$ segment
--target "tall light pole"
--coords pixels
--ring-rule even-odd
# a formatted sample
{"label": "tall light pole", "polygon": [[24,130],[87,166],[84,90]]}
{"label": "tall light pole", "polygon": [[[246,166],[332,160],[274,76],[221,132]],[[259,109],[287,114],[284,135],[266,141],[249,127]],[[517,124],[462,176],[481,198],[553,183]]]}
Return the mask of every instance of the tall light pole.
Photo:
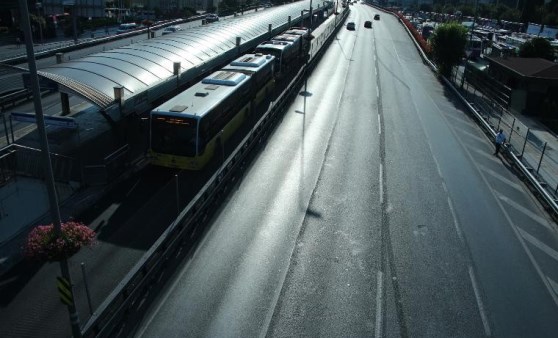
{"label": "tall light pole", "polygon": [[[32,89],[36,119],[37,123],[37,129],[40,135],[43,165],[45,169],[46,182],[50,207],[50,211],[53,223],[55,234],[60,237],[61,231],[61,219],[54,179],[45,125],[40,93],[40,90],[34,53],[27,0],[19,0],[20,11],[21,13],[22,29],[24,33],[30,76],[30,82]],[[71,301],[68,307],[73,337],[81,337],[81,332],[78,315],[73,297],[71,297]],[[60,260],[60,267],[63,278],[73,287],[70,274],[67,259]]]}
{"label": "tall light pole", "polygon": [[72,18],[73,34],[74,44],[76,44],[78,43],[77,24],[77,13],[76,8],[77,4],[76,4],[75,0],[73,1],[72,10]]}
{"label": "tall light pole", "polygon": [[310,32],[312,29],[313,19],[313,15],[312,0],[310,0],[310,10],[309,8],[310,12]]}
{"label": "tall light pole", "polygon": [[42,22],[41,10],[42,4],[41,2],[37,2],[36,4],[37,14],[37,18],[39,26],[39,32],[40,42],[42,45],[43,41]]}

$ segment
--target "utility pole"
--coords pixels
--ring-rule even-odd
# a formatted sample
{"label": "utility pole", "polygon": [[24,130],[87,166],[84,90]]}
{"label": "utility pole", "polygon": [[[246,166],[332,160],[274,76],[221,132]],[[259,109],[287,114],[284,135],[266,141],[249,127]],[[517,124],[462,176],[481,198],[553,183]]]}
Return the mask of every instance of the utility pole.
{"label": "utility pole", "polygon": [[[21,16],[22,29],[24,33],[27,56],[30,75],[30,82],[32,89],[37,126],[40,137],[43,165],[45,169],[45,174],[51,215],[55,232],[58,237],[61,233],[61,219],[54,179],[52,166],[42,107],[37,70],[34,53],[27,0],[19,0]],[[81,332],[78,315],[73,297],[71,297],[71,301],[68,306],[73,337],[76,338],[81,337]],[[60,260],[60,267],[62,276],[69,284],[72,288],[72,283],[67,259]]]}

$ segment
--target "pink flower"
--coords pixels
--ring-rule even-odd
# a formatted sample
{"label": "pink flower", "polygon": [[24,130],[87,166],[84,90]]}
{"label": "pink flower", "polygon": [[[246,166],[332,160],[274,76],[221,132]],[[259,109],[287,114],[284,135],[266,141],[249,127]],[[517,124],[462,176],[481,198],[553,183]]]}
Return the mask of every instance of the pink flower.
{"label": "pink flower", "polygon": [[70,257],[79,251],[83,246],[92,246],[95,242],[95,232],[82,223],[73,221],[62,223],[60,236],[56,236],[53,224],[36,226],[28,235],[25,250],[25,255],[30,258],[42,261],[58,261]]}

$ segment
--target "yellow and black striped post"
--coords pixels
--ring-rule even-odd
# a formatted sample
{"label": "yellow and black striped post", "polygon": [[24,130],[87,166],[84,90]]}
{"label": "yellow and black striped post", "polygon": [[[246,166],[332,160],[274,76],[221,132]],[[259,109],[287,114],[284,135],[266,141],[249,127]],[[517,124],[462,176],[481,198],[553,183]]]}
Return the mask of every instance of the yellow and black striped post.
{"label": "yellow and black striped post", "polygon": [[70,283],[66,278],[57,276],[57,288],[59,292],[61,302],[66,305],[72,305],[73,303],[73,296],[72,287]]}

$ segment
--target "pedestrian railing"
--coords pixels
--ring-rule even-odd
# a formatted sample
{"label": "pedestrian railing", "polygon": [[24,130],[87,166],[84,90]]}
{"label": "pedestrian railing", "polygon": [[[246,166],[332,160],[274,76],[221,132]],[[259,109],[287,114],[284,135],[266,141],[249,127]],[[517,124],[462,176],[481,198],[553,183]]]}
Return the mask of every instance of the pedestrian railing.
{"label": "pedestrian railing", "polygon": [[[502,106],[507,95],[505,86],[500,86],[497,100],[492,99],[468,81],[463,73],[457,72],[449,78],[442,77],[443,81],[454,91],[472,113],[479,124],[488,134],[490,138],[495,137],[496,131],[500,129],[507,131],[508,141],[504,154],[516,168],[519,175],[529,183],[535,195],[545,206],[553,218],[558,219],[558,154],[544,141],[540,139],[537,135]],[[405,27],[415,46],[426,64],[434,71],[438,71],[436,66],[423,51],[406,26],[402,23]],[[372,5],[397,17],[395,14],[378,6]],[[493,91],[494,87],[489,89]]]}

